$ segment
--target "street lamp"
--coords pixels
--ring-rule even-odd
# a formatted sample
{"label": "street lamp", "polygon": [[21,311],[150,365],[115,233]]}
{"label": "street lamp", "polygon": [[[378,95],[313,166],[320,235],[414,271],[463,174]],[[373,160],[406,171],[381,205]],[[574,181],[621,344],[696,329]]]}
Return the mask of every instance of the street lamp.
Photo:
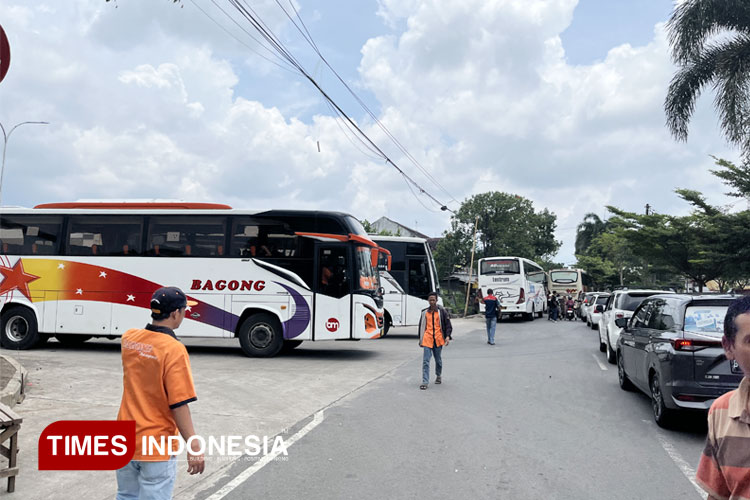
{"label": "street lamp", "polygon": [[7,146],[10,136],[15,129],[23,125],[28,124],[49,124],[49,122],[39,121],[26,121],[17,124],[11,128],[9,132],[6,133],[5,129],[0,122],[0,130],[2,130],[4,140],[2,160],[2,163],[0,167],[0,208],[2,205],[2,187],[5,164],[6,152]]}

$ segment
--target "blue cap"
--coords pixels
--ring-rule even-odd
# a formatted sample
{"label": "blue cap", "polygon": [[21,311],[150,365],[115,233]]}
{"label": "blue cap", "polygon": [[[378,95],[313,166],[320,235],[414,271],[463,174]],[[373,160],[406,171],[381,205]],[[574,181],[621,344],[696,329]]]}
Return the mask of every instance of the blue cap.
{"label": "blue cap", "polygon": [[152,313],[159,315],[166,315],[172,312],[185,307],[189,305],[194,306],[199,303],[192,300],[188,300],[186,296],[182,290],[176,287],[162,287],[155,291],[152,297],[150,305]]}

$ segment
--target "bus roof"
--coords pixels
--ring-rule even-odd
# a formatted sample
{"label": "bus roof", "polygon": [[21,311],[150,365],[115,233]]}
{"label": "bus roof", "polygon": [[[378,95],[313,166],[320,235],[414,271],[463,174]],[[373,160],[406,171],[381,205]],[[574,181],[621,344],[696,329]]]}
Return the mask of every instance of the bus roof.
{"label": "bus roof", "polygon": [[402,241],[404,242],[421,243],[425,243],[427,240],[424,238],[417,237],[399,236],[388,236],[373,234],[370,233],[369,236],[372,240],[376,241],[387,241],[398,242]]}
{"label": "bus roof", "polygon": [[194,202],[172,201],[163,201],[155,200],[153,201],[85,201],[67,202],[49,203],[36,205],[33,209],[117,209],[122,210],[129,209],[133,210],[166,209],[180,210],[191,209],[195,210],[208,209],[233,209],[229,205],[217,203]]}

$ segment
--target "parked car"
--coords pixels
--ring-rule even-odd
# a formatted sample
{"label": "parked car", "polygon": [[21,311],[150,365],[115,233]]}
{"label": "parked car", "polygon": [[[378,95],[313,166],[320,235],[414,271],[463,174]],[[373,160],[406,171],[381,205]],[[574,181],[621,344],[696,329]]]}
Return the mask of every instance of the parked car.
{"label": "parked car", "polygon": [[661,294],[647,297],[635,311],[631,318],[620,318],[615,320],[616,326],[623,328],[616,347],[619,385],[624,391],[636,388],[651,396],[654,419],[658,425],[667,428],[679,410],[707,410],[716,398],[738,386],[743,377],[741,370],[737,364],[726,359],[721,343],[724,319],[728,306],[736,297],[729,295],[709,295]]}
{"label": "parked car", "polygon": [[649,296],[666,292],[659,290],[631,290],[623,289],[614,291],[605,304],[599,322],[599,348],[601,352],[606,352],[607,360],[612,364],[616,364],[616,352],[615,347],[620,334],[621,329],[615,325],[615,320],[621,318],[630,318],[639,304]]}
{"label": "parked car", "polygon": [[585,321],[587,313],[587,308],[590,304],[590,299],[594,296],[596,292],[582,292],[579,298],[580,304],[578,310],[578,315],[580,319]]}
{"label": "parked car", "polygon": [[611,294],[607,292],[602,292],[595,295],[591,300],[591,304],[588,308],[588,311],[586,319],[587,324],[590,328],[594,329],[598,328],[598,323],[606,303]]}

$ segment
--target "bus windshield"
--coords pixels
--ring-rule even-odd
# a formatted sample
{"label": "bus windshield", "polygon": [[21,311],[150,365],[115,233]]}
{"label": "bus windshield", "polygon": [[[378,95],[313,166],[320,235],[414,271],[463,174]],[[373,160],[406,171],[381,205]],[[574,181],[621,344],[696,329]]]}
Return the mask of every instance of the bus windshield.
{"label": "bus windshield", "polygon": [[357,246],[355,249],[355,263],[357,279],[355,283],[357,290],[376,291],[379,287],[379,274],[377,269],[372,264],[372,248],[365,246]]}
{"label": "bus windshield", "polygon": [[480,269],[480,274],[484,275],[491,274],[519,274],[520,270],[519,261],[515,259],[493,259],[491,260],[486,260],[482,261]]}
{"label": "bus windshield", "polygon": [[550,281],[557,283],[576,283],[578,280],[578,271],[550,271]]}

